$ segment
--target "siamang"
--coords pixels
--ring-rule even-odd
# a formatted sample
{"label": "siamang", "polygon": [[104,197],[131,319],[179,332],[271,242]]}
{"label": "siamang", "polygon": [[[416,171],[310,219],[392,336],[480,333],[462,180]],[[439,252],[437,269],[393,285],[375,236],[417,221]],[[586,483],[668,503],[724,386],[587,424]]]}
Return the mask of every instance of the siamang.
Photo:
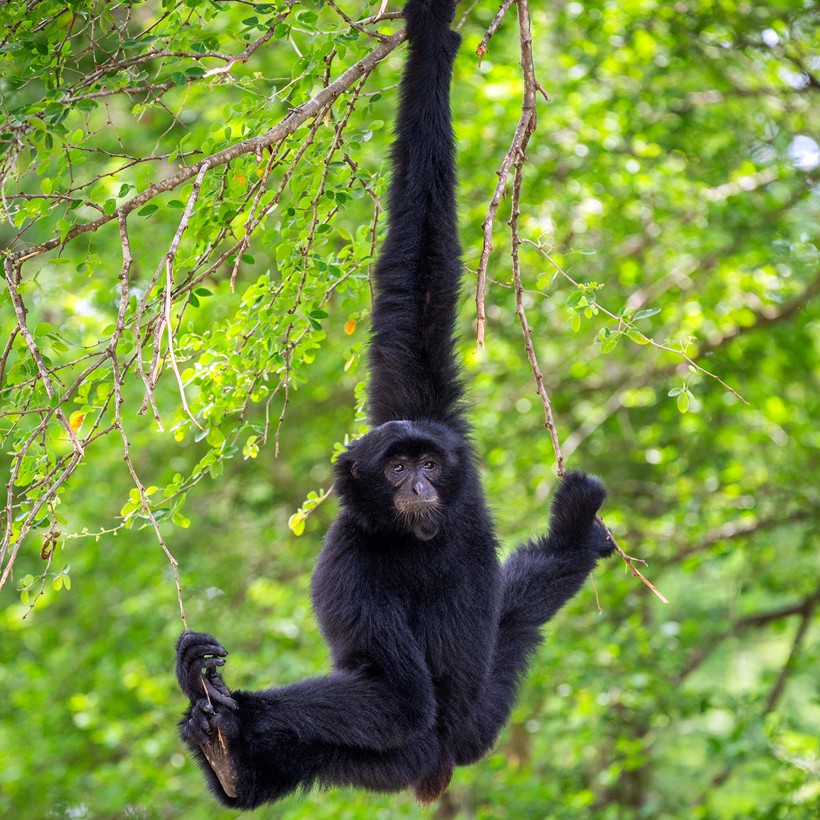
{"label": "siamang", "polygon": [[331,674],[261,691],[229,690],[219,674],[227,650],[209,634],[184,632],[177,643],[177,676],[191,704],[180,725],[182,738],[202,767],[216,798],[229,807],[249,809],[312,785],[355,786],[376,791],[394,791],[412,787],[421,802],[432,802],[445,791],[455,766],[475,762],[489,750],[507,719],[529,656],[541,640],[540,629],[581,586],[599,558],[610,555],[614,546],[595,516],[606,494],[599,480],[574,471],[561,480],[552,505],[549,532],[520,547],[502,565],[471,445],[454,345],[454,326],[461,267],[456,215],[454,149],[449,97],[452,67],[461,38],[450,27],[456,0],[408,0],[405,10],[410,52],[403,76],[392,157],[388,233],[375,271],[376,291],[370,350],[369,415],[373,430],[352,444],[336,463],[335,484],[342,510],[329,532],[311,580],[315,614],[333,656]]}

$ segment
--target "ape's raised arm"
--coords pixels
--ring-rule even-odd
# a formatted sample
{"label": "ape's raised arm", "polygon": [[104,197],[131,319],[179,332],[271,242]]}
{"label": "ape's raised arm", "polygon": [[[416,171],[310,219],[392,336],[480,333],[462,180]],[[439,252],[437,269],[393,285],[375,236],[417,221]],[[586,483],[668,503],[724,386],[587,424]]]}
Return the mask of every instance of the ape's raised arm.
{"label": "ape's raised arm", "polygon": [[370,352],[369,416],[374,427],[390,420],[426,419],[460,424],[459,404],[461,389],[453,348],[454,319],[461,267],[456,215],[454,149],[449,92],[453,63],[461,38],[449,28],[455,0],[421,0],[404,8],[411,49],[402,81],[393,152],[393,168],[389,199],[389,230],[376,267],[376,295]]}

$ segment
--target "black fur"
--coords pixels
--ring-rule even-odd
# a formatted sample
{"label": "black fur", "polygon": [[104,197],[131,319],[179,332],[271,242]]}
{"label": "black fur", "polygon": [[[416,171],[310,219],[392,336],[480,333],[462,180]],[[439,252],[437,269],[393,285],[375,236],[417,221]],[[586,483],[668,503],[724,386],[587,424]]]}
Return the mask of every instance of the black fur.
{"label": "black fur", "polygon": [[[185,632],[176,646],[179,683],[192,703],[181,724],[181,735],[201,765],[217,798],[228,806],[248,809],[310,785],[350,785],[383,792],[413,787],[421,801],[435,800],[448,785],[454,766],[475,762],[490,748],[507,718],[530,654],[540,641],[540,628],[579,589],[598,559],[614,548],[595,516],[606,494],[598,480],[576,472],[563,479],[555,495],[549,533],[520,548],[501,566],[496,555],[497,545],[469,442],[453,338],[461,266],[456,224],[454,150],[449,102],[451,72],[460,37],[449,29],[455,0],[409,0],[405,10],[411,49],[402,85],[393,158],[389,230],[376,272],[377,296],[373,321],[369,412],[374,428],[338,460],[336,485],[343,507],[327,538],[311,582],[315,612],[332,653],[333,669],[329,675],[259,692],[229,691],[218,673],[226,651],[209,635]],[[436,503],[423,508],[424,538],[395,511],[393,486],[385,479],[385,466],[397,455],[434,462]],[[227,796],[202,752],[218,731],[238,774],[237,797]]]}

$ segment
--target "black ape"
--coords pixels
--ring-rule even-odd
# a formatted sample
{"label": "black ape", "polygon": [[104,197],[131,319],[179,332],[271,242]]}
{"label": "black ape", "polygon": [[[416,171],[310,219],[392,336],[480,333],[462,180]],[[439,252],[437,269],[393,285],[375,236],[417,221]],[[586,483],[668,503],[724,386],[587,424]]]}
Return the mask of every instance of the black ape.
{"label": "black ape", "polygon": [[[180,685],[192,703],[181,724],[181,735],[203,767],[215,795],[229,807],[250,808],[310,785],[351,785],[384,792],[413,786],[421,801],[432,801],[445,790],[455,766],[475,762],[490,748],[509,714],[517,685],[540,638],[539,628],[579,589],[598,559],[614,549],[595,516],[606,494],[598,480],[573,472],[560,482],[553,504],[549,533],[520,548],[501,566],[469,439],[452,337],[461,266],[456,224],[454,154],[449,98],[452,65],[461,38],[449,28],[456,0],[409,0],[404,11],[411,48],[402,84],[394,148],[388,234],[376,272],[377,295],[370,352],[370,415],[374,429],[349,448],[336,465],[336,485],[343,509],[328,535],[312,579],[313,604],[334,661],[331,674],[266,691],[229,691],[218,674],[226,651],[212,636],[187,632],[177,642],[177,669]],[[207,760],[220,748],[232,768],[226,792]]]}

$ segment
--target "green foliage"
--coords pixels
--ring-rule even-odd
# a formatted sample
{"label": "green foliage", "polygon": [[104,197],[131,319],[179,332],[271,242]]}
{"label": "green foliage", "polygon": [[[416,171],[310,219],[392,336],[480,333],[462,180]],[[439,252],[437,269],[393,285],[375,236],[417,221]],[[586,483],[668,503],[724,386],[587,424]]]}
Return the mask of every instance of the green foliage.
{"label": "green foliage", "polygon": [[[365,427],[362,357],[370,305],[370,268],[384,222],[381,201],[401,54],[397,50],[325,99],[327,88],[378,45],[323,2],[226,3],[196,0],[125,4],[9,0],[0,7],[0,238],[7,279],[0,301],[0,459],[8,482],[0,559],[0,814],[17,817],[221,817],[175,735],[182,704],[172,674],[172,646],[181,626],[171,553],[178,564],[188,625],[213,632],[230,648],[229,684],[258,688],[323,672],[329,663],[309,607],[309,574],[333,511],[331,459]],[[589,588],[549,627],[509,728],[488,760],[457,773],[441,815],[485,818],[814,817],[820,812],[817,588],[818,306],[818,10],[815,3],[530,3],[536,76],[551,100],[538,99],[538,127],[528,146],[518,224],[524,307],[567,463],[599,473],[611,491],[604,518],[626,551],[651,561],[643,571],[671,602],[666,607],[614,561],[595,578],[602,615]],[[509,193],[496,214],[489,271],[485,349],[476,353],[468,331],[462,348],[486,486],[506,546],[544,527],[556,461],[522,343],[512,284]],[[481,1],[466,18],[454,85],[465,265],[478,268],[483,221],[520,113],[522,86],[515,13],[508,13],[480,65],[473,54],[499,4]],[[428,817],[408,797],[337,791],[290,799],[260,817]],[[382,4],[341,4],[346,15],[364,21]],[[472,328],[476,309],[466,292],[460,326]],[[389,19],[364,27],[390,35],[399,25]]]}

